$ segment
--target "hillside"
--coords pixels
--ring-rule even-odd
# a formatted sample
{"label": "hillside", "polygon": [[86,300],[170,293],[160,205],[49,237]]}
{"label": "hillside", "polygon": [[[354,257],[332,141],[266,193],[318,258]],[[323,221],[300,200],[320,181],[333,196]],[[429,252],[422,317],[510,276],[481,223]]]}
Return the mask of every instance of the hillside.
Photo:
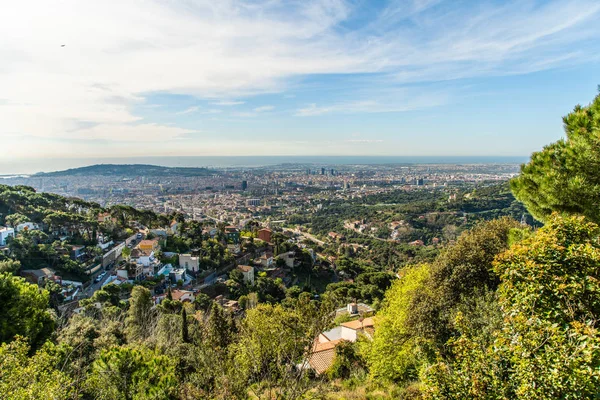
{"label": "hillside", "polygon": [[179,167],[166,167],[153,165],[139,164],[98,164],[89,166],[64,170],[47,173],[39,173],[34,176],[41,177],[54,177],[77,176],[120,176],[125,177],[148,176],[158,177],[173,176],[184,176],[188,177],[199,176],[205,176],[217,174],[216,171],[205,168]]}

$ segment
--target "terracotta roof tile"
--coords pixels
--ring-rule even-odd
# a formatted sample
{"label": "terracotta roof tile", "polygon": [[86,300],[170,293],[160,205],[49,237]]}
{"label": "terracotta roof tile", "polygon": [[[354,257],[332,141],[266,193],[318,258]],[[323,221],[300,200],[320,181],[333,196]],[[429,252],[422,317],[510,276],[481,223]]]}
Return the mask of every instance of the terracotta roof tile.
{"label": "terracotta roof tile", "polygon": [[362,328],[373,327],[374,323],[373,318],[365,318],[362,322],[359,320],[355,320],[347,322],[340,324],[344,327],[355,330],[358,330]]}

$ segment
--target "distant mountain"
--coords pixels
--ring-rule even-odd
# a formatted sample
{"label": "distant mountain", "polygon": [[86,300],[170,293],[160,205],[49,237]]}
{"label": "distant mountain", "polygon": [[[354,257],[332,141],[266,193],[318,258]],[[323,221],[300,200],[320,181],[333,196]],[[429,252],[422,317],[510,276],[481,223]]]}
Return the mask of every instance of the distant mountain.
{"label": "distant mountain", "polygon": [[98,164],[89,166],[53,172],[35,174],[36,177],[51,177],[74,176],[116,176],[125,177],[148,176],[184,176],[188,177],[213,175],[218,172],[205,168],[181,167],[166,167],[153,165],[135,164]]}

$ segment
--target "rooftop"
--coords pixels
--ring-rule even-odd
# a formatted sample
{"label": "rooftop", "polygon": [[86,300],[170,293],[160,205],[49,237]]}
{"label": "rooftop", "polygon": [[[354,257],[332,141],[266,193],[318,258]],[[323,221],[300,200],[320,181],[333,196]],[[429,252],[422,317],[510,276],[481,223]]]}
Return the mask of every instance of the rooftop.
{"label": "rooftop", "polygon": [[374,322],[373,318],[365,318],[365,319],[361,321],[360,319],[347,322],[341,324],[341,326],[351,329],[356,330],[363,329],[368,327],[372,327],[374,326]]}

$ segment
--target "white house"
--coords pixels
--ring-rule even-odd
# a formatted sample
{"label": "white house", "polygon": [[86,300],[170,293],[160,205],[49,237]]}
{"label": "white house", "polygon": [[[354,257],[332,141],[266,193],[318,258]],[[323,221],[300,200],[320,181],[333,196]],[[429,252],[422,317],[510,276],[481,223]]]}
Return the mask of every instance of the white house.
{"label": "white house", "polygon": [[271,253],[264,252],[259,258],[259,261],[263,267],[268,268],[272,267],[274,263],[274,259]]}
{"label": "white house", "polygon": [[291,251],[289,252],[283,253],[278,255],[277,258],[282,259],[285,263],[288,268],[292,268],[294,267],[295,257],[295,252]]}
{"label": "white house", "polygon": [[186,269],[182,268],[173,268],[170,272],[169,277],[171,278],[172,282],[184,281],[185,282],[187,278],[186,271]]}
{"label": "white house", "polygon": [[141,265],[145,267],[149,267],[155,261],[154,250],[143,250],[136,248],[132,252],[130,257],[131,261]]}
{"label": "white house", "polygon": [[254,284],[254,268],[251,266],[244,265],[240,265],[236,268],[240,271],[241,271],[244,277],[244,281],[250,283],[250,284]]}
{"label": "white house", "polygon": [[374,322],[372,318],[366,318],[364,319],[360,319],[347,322],[341,324],[341,338],[352,342],[356,342],[359,332],[370,336],[374,327]]}
{"label": "white house", "polygon": [[180,268],[184,268],[192,272],[197,272],[199,271],[200,261],[200,257],[194,256],[190,254],[180,254],[179,257],[179,266]]}
{"label": "white house", "polygon": [[10,238],[14,238],[15,236],[15,231],[13,228],[7,227],[0,227],[0,246],[3,246],[7,244],[7,239]]}
{"label": "white house", "polygon": [[25,223],[18,224],[15,231],[20,232],[24,230],[39,230],[39,229],[38,225],[32,222],[23,222]]}

